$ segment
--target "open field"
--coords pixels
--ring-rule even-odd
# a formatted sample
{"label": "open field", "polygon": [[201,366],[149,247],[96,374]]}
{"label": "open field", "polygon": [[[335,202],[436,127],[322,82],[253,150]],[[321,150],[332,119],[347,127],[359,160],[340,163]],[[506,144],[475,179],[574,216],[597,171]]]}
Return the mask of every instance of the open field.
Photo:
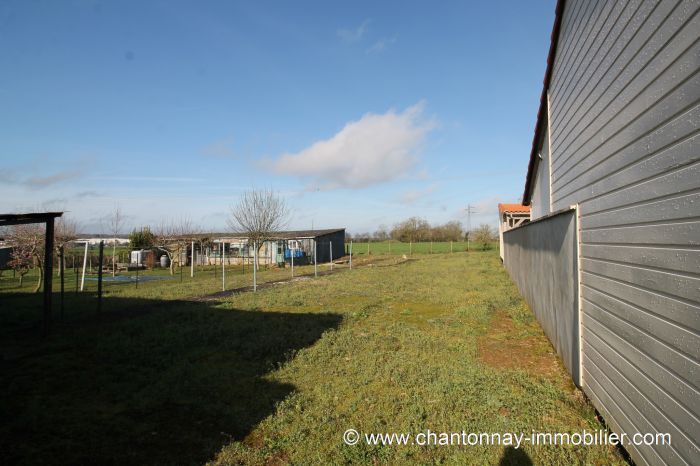
{"label": "open field", "polygon": [[[468,250],[475,251],[483,250],[480,244],[470,241],[468,246],[466,241],[425,242],[409,243],[401,242],[393,241],[365,242],[353,242],[353,255],[360,255],[372,254],[377,255],[393,254],[398,255],[427,254],[464,252]],[[493,243],[489,245],[489,249],[498,249],[498,243]],[[349,249],[349,242],[346,242],[346,249]]]}
{"label": "open field", "polygon": [[[351,427],[365,433],[404,432],[567,432],[602,429],[593,411],[572,384],[536,321],[501,267],[496,251],[425,255],[410,260],[381,256],[358,261],[355,269],[210,300],[191,299],[220,289],[210,270],[191,278],[155,281],[140,285],[108,285],[103,312],[96,313],[92,293],[67,296],[65,315],[45,341],[38,337],[40,297],[0,282],[0,308],[3,394],[0,406],[0,451],[5,463],[62,464],[384,464],[516,464],[527,459],[536,464],[625,464],[611,447],[526,446],[517,451],[500,446],[394,446],[344,445],[341,434]],[[290,270],[272,270],[260,274],[267,281]]]}

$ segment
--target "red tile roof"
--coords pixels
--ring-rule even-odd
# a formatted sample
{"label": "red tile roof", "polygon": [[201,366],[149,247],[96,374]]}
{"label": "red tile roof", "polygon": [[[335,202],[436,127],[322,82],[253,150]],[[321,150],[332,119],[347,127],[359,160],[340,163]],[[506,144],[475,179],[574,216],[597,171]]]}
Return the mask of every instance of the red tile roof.
{"label": "red tile roof", "polygon": [[529,213],[531,209],[530,206],[526,206],[519,204],[504,204],[498,203],[499,214],[503,214],[505,212],[527,212]]}

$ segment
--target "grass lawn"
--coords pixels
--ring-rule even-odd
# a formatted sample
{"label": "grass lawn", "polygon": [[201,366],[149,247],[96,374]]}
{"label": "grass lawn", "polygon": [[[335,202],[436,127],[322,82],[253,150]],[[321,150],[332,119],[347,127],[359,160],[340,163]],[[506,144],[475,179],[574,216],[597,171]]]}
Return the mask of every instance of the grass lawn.
{"label": "grass lawn", "polygon": [[372,257],[375,264],[341,272],[208,301],[184,299],[220,289],[203,282],[158,281],[106,295],[103,313],[95,313],[93,295],[72,295],[62,322],[57,322],[48,340],[37,337],[40,297],[0,286],[0,308],[3,394],[0,404],[0,453],[4,464],[342,464],[514,464],[525,457],[535,464],[625,464],[611,447],[524,446],[518,452],[501,446],[394,446],[344,445],[342,435],[350,427],[364,433],[462,432],[569,432],[602,429],[591,407],[574,388],[546,338],[500,265],[496,251],[426,255],[399,263],[397,258]]}
{"label": "grass lawn", "polygon": [[[412,243],[402,242],[391,240],[392,241],[366,242],[353,242],[353,254],[357,255],[378,254],[382,255],[387,254],[401,255],[450,253],[471,251],[480,251],[483,247],[474,241],[470,241],[468,246],[466,241],[422,242]],[[498,242],[489,245],[490,249],[498,249]],[[346,243],[346,249],[349,249],[349,243]]]}

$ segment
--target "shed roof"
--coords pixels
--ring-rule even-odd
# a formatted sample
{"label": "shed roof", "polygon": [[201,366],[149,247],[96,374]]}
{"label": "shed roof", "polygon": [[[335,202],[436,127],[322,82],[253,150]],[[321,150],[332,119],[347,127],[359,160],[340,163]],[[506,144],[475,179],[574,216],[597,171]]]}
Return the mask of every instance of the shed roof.
{"label": "shed roof", "polygon": [[525,212],[529,213],[532,207],[519,204],[505,204],[499,203],[498,205],[499,213],[501,214],[507,212]]}
{"label": "shed roof", "polygon": [[555,18],[551,35],[550,45],[540,101],[534,133],[528,168],[523,196],[523,205],[529,205],[537,156],[538,152],[539,141],[541,140],[543,123],[547,117],[547,94],[551,78],[556,51],[557,47],[565,0],[557,0],[555,11]]}
{"label": "shed roof", "polygon": [[[346,228],[336,228],[334,229],[308,230],[297,230],[277,232],[274,236],[280,239],[312,238],[315,238],[339,232],[344,232]],[[232,233],[212,235],[222,238],[246,238],[247,234],[244,232],[236,232]]]}
{"label": "shed roof", "polygon": [[64,212],[42,212],[40,213],[5,214],[0,214],[0,226],[5,226],[35,223],[42,223],[47,221],[47,220],[62,216]]}

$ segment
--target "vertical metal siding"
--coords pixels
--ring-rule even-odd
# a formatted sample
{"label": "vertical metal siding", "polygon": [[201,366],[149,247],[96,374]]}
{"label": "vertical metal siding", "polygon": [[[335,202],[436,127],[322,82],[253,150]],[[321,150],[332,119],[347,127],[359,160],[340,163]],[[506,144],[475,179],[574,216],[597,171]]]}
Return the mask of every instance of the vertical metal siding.
{"label": "vertical metal siding", "polygon": [[673,441],[670,447],[626,446],[637,463],[693,464],[700,455],[700,249],[700,65],[700,1],[602,1],[570,0],[565,3],[558,49],[550,81],[551,175],[552,210],[559,210],[578,203],[580,211],[582,355],[583,388],[612,427],[623,432],[671,432]]}

